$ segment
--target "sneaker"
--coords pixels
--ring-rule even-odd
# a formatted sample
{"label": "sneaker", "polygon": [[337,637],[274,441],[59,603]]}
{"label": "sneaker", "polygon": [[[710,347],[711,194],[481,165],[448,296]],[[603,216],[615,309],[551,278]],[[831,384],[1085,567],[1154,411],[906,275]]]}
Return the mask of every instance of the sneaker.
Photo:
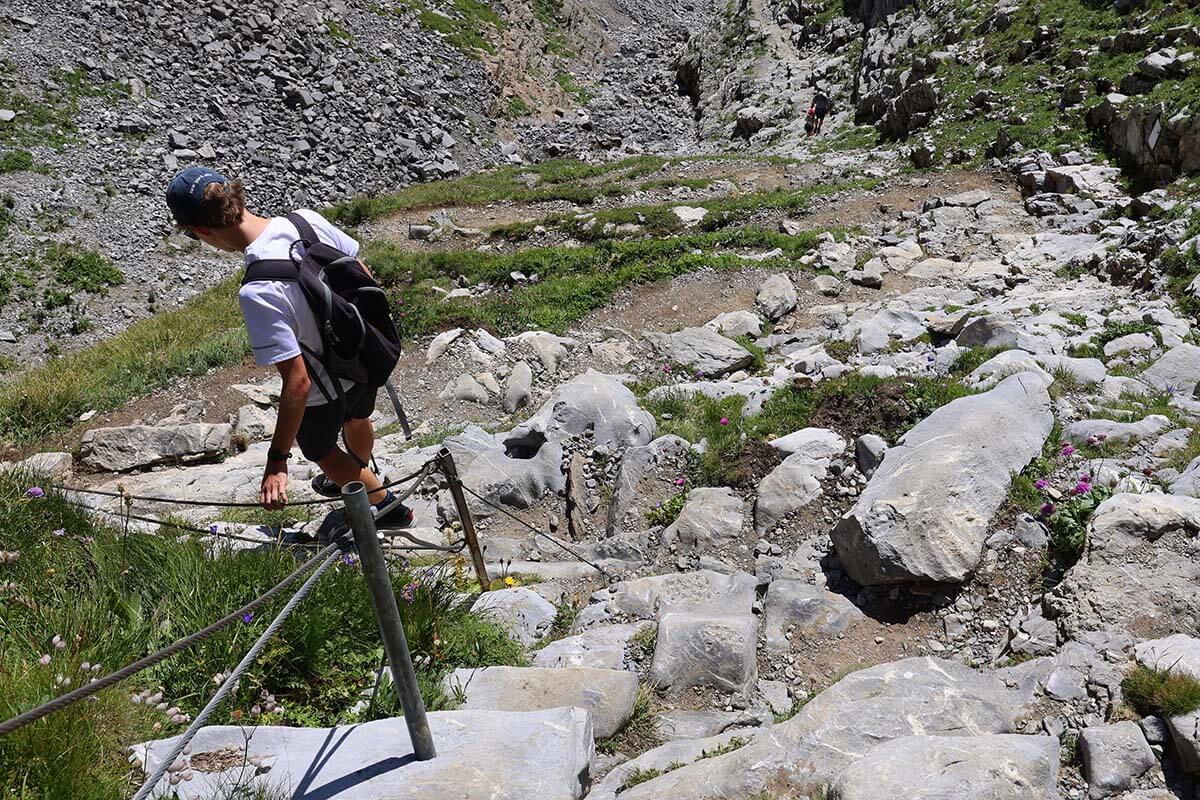
{"label": "sneaker", "polygon": [[390,508],[384,505],[387,510],[380,515],[377,510],[376,525],[381,528],[407,528],[413,523],[414,517],[412,509],[401,503],[396,503]]}
{"label": "sneaker", "polygon": [[334,498],[340,497],[341,493],[341,487],[330,479],[323,473],[319,473],[311,480],[311,488],[318,494],[325,497]]}

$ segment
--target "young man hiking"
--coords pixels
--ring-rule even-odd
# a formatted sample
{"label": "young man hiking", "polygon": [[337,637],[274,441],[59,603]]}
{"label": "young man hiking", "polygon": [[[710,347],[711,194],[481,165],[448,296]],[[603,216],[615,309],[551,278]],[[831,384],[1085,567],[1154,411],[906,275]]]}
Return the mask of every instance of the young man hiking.
{"label": "young man hiking", "polygon": [[[337,496],[342,485],[362,480],[376,509],[378,525],[398,528],[412,523],[412,510],[395,502],[376,475],[364,466],[374,447],[374,430],[369,418],[374,409],[378,388],[338,378],[345,402],[335,402],[337,387],[321,362],[323,343],[318,321],[299,282],[292,280],[249,280],[240,287],[239,302],[257,365],[275,365],[283,381],[277,421],[268,452],[259,499],[264,508],[277,509],[287,504],[288,462],[295,443],[307,459],[317,463],[323,473],[313,480],[313,489],[326,496]],[[178,226],[191,236],[224,251],[243,252],[247,268],[258,261],[288,262],[303,255],[302,233],[288,217],[261,217],[246,210],[243,185],[205,167],[191,167],[176,175],[167,187],[166,200]],[[311,229],[308,235],[357,259],[359,244],[312,210],[300,210],[298,224]],[[344,442],[350,453],[337,446],[344,423]]]}
{"label": "young man hiking", "polygon": [[813,123],[814,130],[814,134],[820,133],[823,126],[823,122],[830,108],[831,103],[829,98],[818,86],[815,90],[814,96],[810,110],[810,117]]}

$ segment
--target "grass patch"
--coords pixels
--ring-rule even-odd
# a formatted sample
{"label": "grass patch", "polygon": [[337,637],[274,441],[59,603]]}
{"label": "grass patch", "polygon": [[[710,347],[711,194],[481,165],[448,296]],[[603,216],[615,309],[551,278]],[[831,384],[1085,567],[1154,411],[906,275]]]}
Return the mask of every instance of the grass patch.
{"label": "grass patch", "polygon": [[951,375],[961,377],[967,376],[974,372],[979,367],[1006,349],[1001,347],[990,347],[977,346],[968,349],[960,354],[958,358],[949,369]]}
{"label": "grass patch", "polygon": [[28,150],[18,149],[14,149],[6,152],[0,155],[0,173],[4,173],[34,170],[34,162],[32,154]]}
{"label": "grass patch", "polygon": [[330,36],[340,41],[347,42],[353,41],[353,35],[344,25],[336,20],[331,19],[326,22],[327,30]]}
{"label": "grass patch", "polygon": [[165,385],[181,376],[202,374],[210,369],[238,363],[250,352],[236,301],[238,281],[235,277],[203,293],[180,308],[137,323],[95,347],[58,358],[19,375],[0,386],[0,431],[9,442],[26,443],[70,428],[84,411],[107,411]]}
{"label": "grass patch", "polygon": [[582,86],[572,74],[564,71],[557,74],[554,80],[566,94],[574,98],[579,105],[586,105],[591,99],[590,92],[583,86]]}
{"label": "grass patch", "polygon": [[1155,324],[1140,322],[1106,322],[1104,328],[1092,336],[1088,343],[1072,348],[1070,355],[1079,358],[1105,358],[1104,347],[1110,342],[1121,337],[1132,334],[1143,333],[1152,335],[1156,342],[1161,346],[1161,336]]}
{"label": "grass patch", "polygon": [[619,751],[640,750],[648,749],[659,741],[653,723],[659,708],[659,703],[652,690],[642,684],[638,690],[631,716],[613,736],[596,741],[596,750],[606,754],[611,754]]}
{"label": "grass patch", "polygon": [[1169,669],[1156,669],[1137,665],[1124,678],[1121,685],[1124,701],[1142,716],[1153,716],[1169,717],[1189,713],[1200,708],[1200,681],[1189,674]]}
{"label": "grass patch", "polygon": [[[129,534],[96,523],[54,494],[38,500],[24,496],[28,481],[8,474],[0,478],[0,550],[20,552],[18,561],[1,566],[5,611],[0,620],[0,717],[12,716],[64,691],[59,675],[75,686],[97,674],[83,664],[98,664],[106,673],[207,624],[270,587],[297,566],[296,556],[284,551],[212,551],[201,543],[165,535]],[[131,775],[124,748],[135,742],[176,733],[183,728],[150,707],[129,702],[132,691],[162,691],[164,701],[194,715],[217,688],[212,676],[233,666],[286,600],[281,597],[245,623],[239,623],[88,702],[75,704],[0,740],[0,789],[6,796],[106,800],[128,796]],[[238,699],[219,708],[213,724],[234,724],[251,719],[250,707],[263,690],[276,696],[281,709],[263,719],[271,724],[328,725],[349,719],[347,710],[371,684],[382,650],[365,583],[357,567],[342,562],[327,572],[242,681]],[[418,676],[428,707],[445,707],[440,678],[453,667],[521,663],[523,650],[495,625],[468,613],[452,577],[392,564],[397,600],[413,656],[425,663]],[[383,692],[371,716],[391,716],[399,710],[394,698]],[[62,650],[51,644],[56,635],[66,644]],[[38,663],[43,654],[51,657],[47,667]]]}
{"label": "grass patch", "polygon": [[648,627],[640,630],[630,639],[629,650],[629,658],[633,661],[647,665],[652,658],[656,647],[657,633],[656,627]]}
{"label": "grass patch", "polygon": [[123,273],[100,253],[72,243],[51,243],[44,246],[38,255],[26,260],[26,268],[35,273],[42,270],[49,270],[59,284],[72,290],[98,294],[105,294],[108,288],[122,284],[125,279]]}
{"label": "grass patch", "polygon": [[666,527],[672,524],[678,517],[686,502],[686,493],[681,492],[672,496],[648,511],[645,516],[648,525]]}
{"label": "grass patch", "polygon": [[404,4],[416,11],[421,26],[441,34],[447,42],[471,57],[479,58],[482,51],[493,55],[497,50],[489,38],[505,28],[504,20],[490,5],[480,0],[451,0],[445,9],[435,9],[420,0],[404,0]]}

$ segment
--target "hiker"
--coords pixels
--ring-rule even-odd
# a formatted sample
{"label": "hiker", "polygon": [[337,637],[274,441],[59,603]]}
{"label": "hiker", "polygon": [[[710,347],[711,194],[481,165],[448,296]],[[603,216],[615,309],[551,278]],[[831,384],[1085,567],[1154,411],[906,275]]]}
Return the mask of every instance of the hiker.
{"label": "hiker", "polygon": [[[287,504],[288,464],[294,443],[322,472],[312,480],[313,490],[326,497],[339,497],[341,486],[353,481],[363,482],[381,527],[404,527],[412,523],[412,511],[393,497],[367,465],[374,445],[374,430],[369,418],[374,409],[378,385],[330,376],[322,330],[296,261],[306,257],[304,239],[316,254],[340,256],[365,284],[375,285],[366,266],[358,257],[359,243],[312,210],[300,210],[287,217],[261,217],[246,210],[243,185],[210,169],[196,166],[181,171],[169,184],[165,198],[176,223],[184,233],[221,250],[244,253],[247,274],[237,296],[257,365],[274,365],[283,379],[278,415],[266,461],[259,500],[265,509],[278,509]],[[396,362],[376,357],[374,366],[385,370],[380,385]],[[339,434],[345,449],[338,445]]]}
{"label": "hiker", "polygon": [[820,133],[825,118],[830,108],[830,100],[828,96],[817,87],[810,108],[810,118],[813,124],[813,134]]}

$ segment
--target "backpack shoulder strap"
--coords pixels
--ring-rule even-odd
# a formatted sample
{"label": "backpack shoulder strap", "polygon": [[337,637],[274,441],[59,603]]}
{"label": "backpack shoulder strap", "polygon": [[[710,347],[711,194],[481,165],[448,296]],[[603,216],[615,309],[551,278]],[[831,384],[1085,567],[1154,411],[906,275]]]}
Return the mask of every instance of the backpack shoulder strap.
{"label": "backpack shoulder strap", "polygon": [[302,215],[294,211],[287,215],[286,219],[295,226],[302,240],[308,244],[316,244],[320,242],[320,239],[311,225]]}
{"label": "backpack shoulder strap", "polygon": [[242,280],[242,284],[261,281],[286,281],[295,282],[299,280],[299,273],[297,265],[287,259],[261,259],[253,262],[247,266]]}

